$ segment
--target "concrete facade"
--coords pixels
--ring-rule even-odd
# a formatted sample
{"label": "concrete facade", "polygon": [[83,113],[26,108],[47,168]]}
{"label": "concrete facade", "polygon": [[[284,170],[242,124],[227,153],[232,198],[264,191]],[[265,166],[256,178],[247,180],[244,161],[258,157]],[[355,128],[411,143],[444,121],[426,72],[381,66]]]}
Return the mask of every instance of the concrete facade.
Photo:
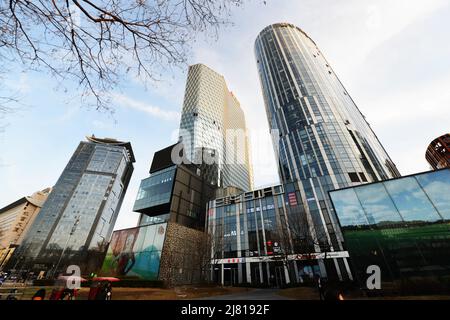
{"label": "concrete facade", "polygon": [[33,223],[41,208],[51,191],[51,188],[47,188],[36,192],[29,196],[24,197],[5,207],[0,210],[0,268],[8,262],[16,247],[20,245],[23,239],[30,227]]}

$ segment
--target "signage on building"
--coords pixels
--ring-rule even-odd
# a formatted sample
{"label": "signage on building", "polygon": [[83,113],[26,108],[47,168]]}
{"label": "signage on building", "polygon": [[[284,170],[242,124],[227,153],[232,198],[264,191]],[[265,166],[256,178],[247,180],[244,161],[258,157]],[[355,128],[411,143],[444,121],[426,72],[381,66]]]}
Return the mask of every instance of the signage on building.
{"label": "signage on building", "polygon": [[[334,252],[319,253],[303,254],[292,254],[287,257],[288,260],[310,260],[323,259],[346,258],[350,257],[347,251],[336,251]],[[240,263],[265,262],[275,261],[281,259],[286,259],[282,255],[278,254],[278,255],[265,256],[255,257],[245,257],[231,258],[212,260],[212,264],[217,264]]]}
{"label": "signage on building", "polygon": [[292,193],[288,193],[288,197],[290,206],[294,206],[298,205],[298,204],[295,192],[290,192]]}
{"label": "signage on building", "polygon": [[281,253],[281,248],[278,242],[274,242],[273,245],[273,252],[276,253],[274,254]]}

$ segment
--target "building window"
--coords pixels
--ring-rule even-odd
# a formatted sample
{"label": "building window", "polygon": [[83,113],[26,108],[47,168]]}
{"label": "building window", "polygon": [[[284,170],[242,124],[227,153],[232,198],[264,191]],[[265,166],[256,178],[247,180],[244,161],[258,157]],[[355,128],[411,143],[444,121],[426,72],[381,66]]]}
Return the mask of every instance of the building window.
{"label": "building window", "polygon": [[348,174],[350,178],[351,182],[361,182],[359,178],[357,173],[355,172],[352,172],[348,173]]}
{"label": "building window", "polygon": [[359,173],[361,180],[361,181],[366,182],[368,181],[366,177],[363,172],[361,172]]}

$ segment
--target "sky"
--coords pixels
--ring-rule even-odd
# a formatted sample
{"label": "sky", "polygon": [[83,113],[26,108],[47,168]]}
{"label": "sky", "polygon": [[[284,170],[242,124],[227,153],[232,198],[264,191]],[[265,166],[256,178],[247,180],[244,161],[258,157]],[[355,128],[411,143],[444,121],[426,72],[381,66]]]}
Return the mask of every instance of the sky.
{"label": "sky", "polygon": [[[450,26],[450,1],[439,0],[267,0],[265,5],[260,0],[249,0],[244,6],[233,9],[231,17],[232,25],[221,30],[217,40],[200,35],[192,47],[192,53],[188,58],[189,64],[204,63],[224,76],[230,89],[239,100],[244,111],[251,138],[255,187],[278,183],[276,163],[270,142],[266,115],[253,50],[254,41],[261,30],[272,23],[287,22],[297,25],[314,40],[366,118],[402,174],[409,174],[430,170],[423,153],[434,138],[450,131],[450,42],[447,37]],[[168,71],[159,84],[145,85],[137,78],[126,79],[114,93],[116,107],[114,115],[87,108],[80,103],[74,85],[66,84],[67,91],[58,88],[56,81],[49,74],[32,72],[11,72],[4,80],[4,87],[20,94],[22,104],[19,110],[1,120],[6,126],[0,133],[0,208],[24,196],[45,188],[54,185],[80,141],[87,135],[94,134],[98,137],[109,137],[131,142],[136,158],[135,169],[115,227],[119,229],[135,226],[139,215],[131,211],[141,180],[149,176],[148,172],[154,152],[175,142],[183,100],[187,68]]]}

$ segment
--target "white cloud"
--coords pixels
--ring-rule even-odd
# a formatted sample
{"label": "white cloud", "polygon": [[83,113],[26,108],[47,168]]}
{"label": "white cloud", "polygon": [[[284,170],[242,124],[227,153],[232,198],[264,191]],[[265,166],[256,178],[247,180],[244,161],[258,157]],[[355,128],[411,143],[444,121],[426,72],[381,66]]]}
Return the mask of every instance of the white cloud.
{"label": "white cloud", "polygon": [[414,90],[407,88],[401,91],[397,91],[392,94],[386,95],[380,95],[376,98],[366,103],[366,114],[370,120],[375,122],[383,126],[391,126],[403,122],[407,122],[418,119],[436,119],[450,116],[450,75],[443,79],[436,79],[422,87],[417,88]]}
{"label": "white cloud", "polygon": [[5,76],[4,84],[6,88],[9,92],[12,92],[19,95],[26,94],[30,92],[31,88],[30,80],[28,74],[24,72],[23,72],[17,77],[13,77]]}
{"label": "white cloud", "polygon": [[[413,62],[422,62],[413,44],[410,51],[407,44],[428,36],[434,40],[427,43],[437,52],[449,47],[448,42],[435,37],[437,33],[443,33],[450,28],[449,19],[444,20],[438,15],[448,1],[443,0],[340,0],[269,0],[265,6],[258,1],[249,2],[242,8],[235,9],[232,16],[235,26],[222,30],[217,42],[211,41],[204,43],[201,39],[193,44],[194,55],[190,63],[203,62],[224,76],[228,85],[238,98],[245,113],[249,130],[261,132],[262,140],[271,141],[253,50],[254,41],[259,32],[267,25],[283,21],[290,22],[300,27],[314,39],[364,113],[387,150],[403,174],[423,171],[428,168],[424,155],[427,144],[444,129],[448,129],[450,98],[450,70],[443,69],[443,76],[439,78],[430,76],[431,81],[420,75],[421,68],[411,63],[407,67],[418,71],[405,74],[397,70],[398,77],[390,78],[391,73],[379,71],[374,76],[373,71],[392,69],[392,63],[379,49],[384,46],[388,50],[405,53],[416,58]],[[22,147],[16,153],[17,162],[3,156],[3,163],[13,166],[0,168],[0,181],[8,181],[0,187],[3,200],[13,201],[17,197],[27,194],[55,181],[60,172],[36,170],[31,171],[30,163],[20,163],[22,149],[29,143],[48,141],[36,132],[36,139],[18,141],[4,140]],[[276,159],[270,143],[259,143],[256,139],[251,142],[256,186],[277,183],[278,179]],[[129,96],[117,94],[114,97],[118,105],[129,110],[145,113],[155,121],[168,121],[172,124],[179,120],[180,113],[156,106],[146,99],[137,100]],[[175,106],[181,106],[186,77],[184,73],[174,75],[164,72],[162,83],[150,84],[148,90],[152,92],[152,96],[162,97]],[[147,166],[137,164],[115,229],[136,225],[137,214],[131,212],[141,178],[148,176]],[[17,89],[26,90],[27,79],[16,76],[13,83]],[[136,77],[125,84],[137,90],[142,90],[142,79]],[[147,140],[140,150],[149,159],[156,146],[149,147]],[[68,109],[60,121],[70,120],[80,108]],[[441,20],[426,24],[428,31],[420,31],[421,23],[431,16]],[[33,81],[30,92],[48,90],[38,81]],[[446,65],[434,60],[435,56],[429,55],[423,59],[432,64]],[[124,121],[113,129],[127,130],[128,122]],[[419,31],[405,38],[405,30],[411,31],[411,25]],[[34,161],[36,166],[46,167],[45,160]],[[23,180],[28,182],[29,187],[16,183]],[[386,87],[376,86],[376,82],[384,82]],[[164,144],[167,138],[160,137],[158,142]],[[133,142],[144,137],[130,137]],[[369,77],[374,79],[372,83],[363,80]],[[406,81],[413,82],[408,86],[402,86]],[[99,122],[91,124],[98,127],[103,125]],[[30,175],[36,180],[30,185]],[[388,93],[384,88],[389,87]]]}
{"label": "white cloud", "polygon": [[[413,92],[397,88],[400,83],[392,83],[391,87],[393,94],[380,91],[372,92],[370,88],[360,88],[361,80],[371,76],[362,70],[377,70],[389,68],[381,57],[375,62],[371,57],[376,50],[394,38],[402,36],[411,26],[417,26],[426,18],[442,9],[448,3],[443,0],[422,1],[418,0],[400,0],[396,1],[382,0],[348,0],[344,1],[326,0],[308,0],[294,1],[273,0],[267,2],[266,6],[256,5],[246,5],[243,10],[235,10],[234,17],[235,27],[226,29],[220,35],[218,43],[199,43],[194,49],[194,57],[191,63],[202,62],[224,75],[228,85],[238,98],[245,113],[249,130],[267,131],[266,138],[269,139],[269,130],[253,50],[254,42],[258,34],[265,26],[278,22],[290,22],[300,27],[313,38],[336,71],[352,96],[362,102],[360,106],[377,134],[387,138],[382,139],[402,172],[422,171],[426,169],[426,163],[423,158],[423,146],[429,135],[435,134],[438,129],[418,132],[407,147],[403,140],[395,138],[395,125],[401,124],[404,130],[411,118],[420,119],[426,116],[432,117],[446,116],[446,109],[449,105],[448,79],[438,79]],[[278,181],[277,166],[272,148],[261,145],[255,146],[252,141],[252,156],[256,186]],[[260,163],[262,156],[271,161],[270,165]],[[389,82],[389,78],[380,78],[376,81]],[[420,134],[428,136],[418,140]],[[418,86],[422,86],[418,78]]]}
{"label": "white cloud", "polygon": [[115,93],[113,96],[113,100],[119,105],[123,107],[132,109],[144,112],[155,118],[156,118],[168,121],[178,121],[180,118],[180,112],[170,111],[164,110],[159,107],[153,106],[143,102],[135,100],[127,96],[121,94]]}
{"label": "white cloud", "polygon": [[362,63],[371,51],[387,40],[402,32],[404,29],[418,20],[423,18],[434,12],[448,3],[444,0],[430,0],[426,1],[418,0],[377,0],[361,1],[356,1],[362,6],[360,15],[355,15],[364,17],[364,28],[357,30],[353,25],[353,37],[358,36],[358,42],[354,44],[357,52],[358,63]]}

